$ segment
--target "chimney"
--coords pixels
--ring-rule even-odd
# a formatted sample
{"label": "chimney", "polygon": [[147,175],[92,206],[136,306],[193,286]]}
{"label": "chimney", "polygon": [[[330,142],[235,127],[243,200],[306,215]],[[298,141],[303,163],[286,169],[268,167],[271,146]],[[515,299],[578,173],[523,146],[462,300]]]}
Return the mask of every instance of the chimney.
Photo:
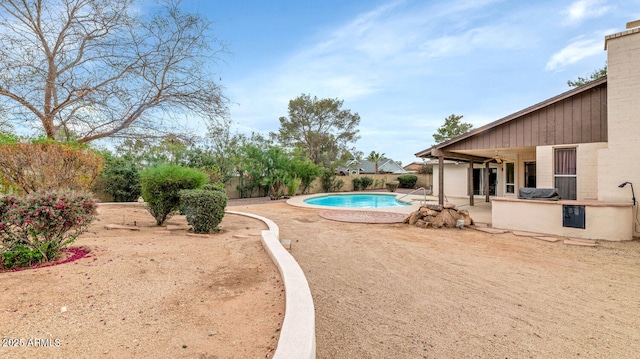
{"label": "chimney", "polygon": [[626,25],[626,29],[631,29],[636,27],[640,27],[640,20],[635,20],[637,21],[632,21],[627,23]]}

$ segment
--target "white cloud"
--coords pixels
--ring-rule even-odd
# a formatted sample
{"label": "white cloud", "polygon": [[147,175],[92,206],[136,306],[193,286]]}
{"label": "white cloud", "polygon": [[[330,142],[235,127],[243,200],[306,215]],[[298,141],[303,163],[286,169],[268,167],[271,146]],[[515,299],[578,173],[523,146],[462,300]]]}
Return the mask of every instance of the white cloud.
{"label": "white cloud", "polygon": [[568,8],[562,13],[567,16],[563,23],[566,25],[573,25],[581,23],[584,20],[591,18],[597,18],[607,13],[610,9],[610,7],[606,5],[606,0],[577,0],[570,4]]}
{"label": "white cloud", "polygon": [[494,26],[487,26],[474,28],[467,31],[452,35],[447,35],[442,37],[427,41],[420,46],[421,56],[432,57],[440,57],[460,55],[470,53],[478,49],[517,49],[526,48],[537,41],[529,34],[507,25],[498,25]]}
{"label": "white cloud", "polygon": [[595,33],[591,38],[579,37],[559,51],[552,55],[545,67],[545,70],[550,71],[560,70],[568,65],[574,64],[585,58],[604,53],[604,36],[615,31],[612,30],[607,30],[605,31]]}

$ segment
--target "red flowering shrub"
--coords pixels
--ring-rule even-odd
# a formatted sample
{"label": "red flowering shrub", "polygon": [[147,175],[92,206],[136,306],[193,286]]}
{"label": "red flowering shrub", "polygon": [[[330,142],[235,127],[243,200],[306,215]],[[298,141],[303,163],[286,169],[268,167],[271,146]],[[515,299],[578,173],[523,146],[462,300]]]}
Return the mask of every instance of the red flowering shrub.
{"label": "red flowering shrub", "polygon": [[62,249],[76,240],[79,235],[85,231],[96,216],[96,200],[90,192],[58,191],[36,192],[27,195],[19,196],[14,195],[0,196],[0,258],[5,268],[12,268],[50,261],[56,258]]}

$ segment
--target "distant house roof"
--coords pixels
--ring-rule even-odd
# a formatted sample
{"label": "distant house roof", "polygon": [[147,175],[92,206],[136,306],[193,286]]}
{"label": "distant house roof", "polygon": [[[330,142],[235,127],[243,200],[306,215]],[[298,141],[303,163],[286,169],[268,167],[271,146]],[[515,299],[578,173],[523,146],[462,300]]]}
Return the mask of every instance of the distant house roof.
{"label": "distant house roof", "polygon": [[[367,160],[355,161],[357,160],[350,160],[346,165],[338,168],[338,171],[347,174],[351,171],[356,171],[361,174],[375,174],[375,163]],[[378,163],[378,173],[383,174],[381,173],[403,174],[408,172],[404,169],[397,163],[393,160],[388,158],[382,158]]]}
{"label": "distant house roof", "polygon": [[426,163],[422,162],[413,162],[409,164],[402,167],[407,171],[417,171],[421,169],[424,165]]}

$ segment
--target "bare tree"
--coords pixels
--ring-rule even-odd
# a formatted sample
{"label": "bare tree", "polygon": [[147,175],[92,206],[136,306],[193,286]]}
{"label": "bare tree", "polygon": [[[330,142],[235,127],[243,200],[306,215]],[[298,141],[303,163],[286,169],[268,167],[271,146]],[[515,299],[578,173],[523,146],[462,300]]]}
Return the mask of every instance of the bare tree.
{"label": "bare tree", "polygon": [[6,110],[4,108],[0,106],[0,134],[7,134],[13,132],[13,127],[11,123],[10,123],[8,119]]}
{"label": "bare tree", "polygon": [[167,127],[166,119],[184,120],[188,114],[210,119],[226,114],[226,101],[215,79],[213,68],[221,53],[225,51],[224,45],[209,35],[210,23],[201,16],[181,12],[179,0],[166,0],[154,9],[154,13],[145,15],[141,2],[133,0],[1,0],[0,5],[0,107],[4,105],[11,115],[9,119],[14,124],[22,121],[43,132],[48,138],[67,139],[73,137],[82,143],[106,137],[144,136]]}

